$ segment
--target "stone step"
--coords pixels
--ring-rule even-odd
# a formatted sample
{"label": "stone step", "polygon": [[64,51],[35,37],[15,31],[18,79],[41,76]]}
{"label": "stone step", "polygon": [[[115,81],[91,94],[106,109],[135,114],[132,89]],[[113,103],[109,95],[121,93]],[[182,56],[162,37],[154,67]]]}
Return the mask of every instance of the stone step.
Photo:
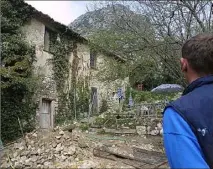
{"label": "stone step", "polygon": [[119,130],[115,129],[106,129],[108,128],[104,129],[104,132],[107,133],[120,134],[136,134],[136,129],[117,129]]}

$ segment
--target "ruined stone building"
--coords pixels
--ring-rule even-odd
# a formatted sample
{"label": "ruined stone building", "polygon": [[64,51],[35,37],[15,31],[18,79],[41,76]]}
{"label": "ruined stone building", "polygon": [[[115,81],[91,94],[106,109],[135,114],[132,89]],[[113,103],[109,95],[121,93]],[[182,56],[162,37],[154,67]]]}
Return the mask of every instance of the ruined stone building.
{"label": "ruined stone building", "polygon": [[[59,102],[59,96],[60,94],[57,89],[57,84],[53,77],[54,71],[53,69],[54,65],[50,60],[54,58],[54,54],[51,50],[55,46],[51,47],[53,36],[54,35],[56,41],[60,44],[65,41],[68,46],[64,46],[65,50],[69,49],[70,45],[70,50],[69,54],[65,56],[61,55],[61,57],[67,60],[69,65],[68,72],[64,73],[68,75],[64,83],[63,93],[67,94],[72,89],[73,77],[75,77],[75,81],[83,80],[83,83],[87,83],[89,87],[91,95],[90,104],[93,99],[93,109],[99,110],[103,99],[107,100],[111,97],[113,92],[117,92],[117,88],[120,87],[125,91],[126,81],[118,79],[115,83],[106,84],[98,80],[96,77],[97,72],[101,69],[104,64],[104,58],[112,59],[116,62],[119,61],[124,62],[120,57],[112,53],[103,50],[94,52],[90,47],[88,40],[84,38],[64,25],[55,21],[47,15],[40,12],[31,6],[25,3],[25,4],[29,10],[33,11],[33,15],[31,15],[27,23],[23,26],[23,31],[26,37],[26,39],[30,44],[35,46],[35,52],[36,60],[34,63],[35,68],[34,73],[40,77],[42,80],[43,89],[42,87],[37,98],[39,104],[37,114],[37,118],[41,128],[51,128],[54,126],[55,116]],[[62,106],[66,107],[68,103],[61,101]]]}

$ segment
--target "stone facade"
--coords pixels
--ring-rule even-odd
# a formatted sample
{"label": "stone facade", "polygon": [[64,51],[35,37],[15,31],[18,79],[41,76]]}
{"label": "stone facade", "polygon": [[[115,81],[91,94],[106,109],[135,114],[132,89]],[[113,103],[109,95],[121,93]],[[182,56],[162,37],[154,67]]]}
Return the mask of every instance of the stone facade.
{"label": "stone facade", "polygon": [[34,73],[38,75],[41,80],[41,88],[37,97],[38,107],[36,114],[36,117],[39,124],[40,122],[40,114],[42,107],[42,99],[46,99],[51,101],[50,104],[50,111],[51,109],[50,116],[50,128],[54,127],[54,121],[55,109],[57,106],[57,98],[56,85],[53,79],[52,80],[52,75],[53,71],[52,70],[52,65],[48,62],[50,61],[47,60],[52,59],[53,55],[44,50],[44,40],[45,28],[45,24],[34,18],[32,18],[23,28],[23,32],[25,33],[26,37],[26,39],[30,44],[35,46],[35,52],[36,60],[34,63]]}
{"label": "stone facade", "polygon": [[[87,76],[91,77],[90,78],[89,84],[90,88],[95,87],[93,88],[97,88],[98,93],[97,97],[98,101],[98,108],[100,108],[103,99],[106,100],[111,100],[113,96],[113,92],[117,93],[117,89],[122,87],[122,91],[125,92],[125,90],[128,84],[129,80],[128,78],[123,79],[125,80],[118,79],[110,83],[100,81],[97,76],[98,76],[99,69],[100,71],[104,66],[105,62],[105,58],[114,60],[117,61],[115,59],[110,56],[107,56],[107,55],[100,52],[97,52],[96,55],[96,67],[94,68],[90,68],[90,49],[88,45],[80,44],[78,44],[78,56],[80,59],[79,69],[78,76],[83,78]],[[118,100],[114,98],[115,102],[118,102]]]}
{"label": "stone facade", "polygon": [[[31,44],[35,45],[36,62],[34,64],[35,70],[34,68],[34,73],[38,75],[42,78],[42,89],[41,89],[37,99],[39,106],[37,113],[37,118],[41,128],[42,124],[41,113],[44,111],[50,111],[50,115],[48,117],[44,112],[43,114],[44,118],[49,119],[50,117],[50,128],[54,127],[54,118],[57,107],[58,99],[57,95],[56,84],[53,79],[53,72],[51,63],[49,61],[54,55],[44,50],[45,28],[46,26],[51,27],[46,23],[36,18],[32,18],[23,28],[23,32],[24,32],[26,36],[26,40]],[[88,44],[81,42],[77,42],[77,55],[79,62],[77,73],[77,79],[89,77],[89,84],[90,88],[95,87],[97,91],[98,109],[101,105],[102,99],[108,100],[112,96],[112,92],[116,92],[118,87],[122,87],[125,91],[125,87],[128,82],[128,78],[124,81],[119,79],[114,82],[110,84],[106,84],[97,80],[96,75],[98,71],[102,68],[104,60],[103,58],[108,56],[99,52],[97,54],[96,69],[90,69],[90,48]],[[71,67],[69,73],[69,77],[67,80],[66,84],[68,91],[71,86],[71,76],[72,72]],[[72,50],[69,57],[70,67],[72,66],[72,62],[74,57]],[[48,110],[45,110],[43,100],[48,100],[49,108],[45,108]],[[54,30],[54,26],[52,26],[51,29]],[[47,102],[44,103],[47,104]]]}

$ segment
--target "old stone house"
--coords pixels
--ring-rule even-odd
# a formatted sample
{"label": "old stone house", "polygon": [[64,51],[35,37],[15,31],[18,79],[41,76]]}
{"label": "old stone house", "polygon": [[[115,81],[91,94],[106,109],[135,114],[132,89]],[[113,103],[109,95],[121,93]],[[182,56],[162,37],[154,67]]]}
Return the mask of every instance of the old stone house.
{"label": "old stone house", "polygon": [[[61,57],[67,60],[69,65],[66,78],[64,82],[63,93],[68,94],[72,88],[73,78],[75,75],[75,80],[78,81],[82,80],[83,82],[88,84],[90,91],[91,95],[90,100],[88,104],[92,102],[93,107],[98,113],[103,99],[107,100],[111,97],[113,92],[117,92],[117,88],[120,87],[125,91],[125,87],[129,79],[123,80],[116,80],[114,83],[106,84],[98,80],[96,76],[98,71],[104,66],[104,58],[112,59],[116,62],[118,61],[125,62],[120,57],[112,53],[103,50],[101,51],[95,51],[91,50],[88,40],[84,38],[64,25],[55,21],[47,15],[40,12],[31,6],[25,3],[25,4],[33,13],[27,23],[22,28],[27,40],[30,44],[35,46],[35,52],[36,60],[34,64],[34,73],[42,79],[41,84],[42,86],[37,96],[37,100],[39,104],[38,109],[36,114],[40,128],[51,128],[54,126],[55,116],[58,110],[59,102],[63,106],[68,108],[66,101],[60,101],[59,96],[60,94],[57,89],[57,83],[53,77],[55,69],[53,71],[54,65],[50,60],[54,58],[54,54],[51,50],[51,40],[54,38],[50,37],[54,34],[56,38],[54,39],[60,44],[64,36],[66,40],[66,44],[71,46],[69,54]],[[67,95],[64,97],[68,97]]]}

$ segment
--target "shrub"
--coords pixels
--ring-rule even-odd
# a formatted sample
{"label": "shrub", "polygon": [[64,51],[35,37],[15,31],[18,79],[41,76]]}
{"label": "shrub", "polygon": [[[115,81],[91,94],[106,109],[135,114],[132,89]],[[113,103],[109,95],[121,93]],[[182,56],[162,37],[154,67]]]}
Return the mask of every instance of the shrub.
{"label": "shrub", "polygon": [[[167,99],[169,101],[177,99],[180,95],[180,93],[155,93],[148,91],[143,91],[131,90],[131,94],[133,98],[133,100],[135,103],[148,102],[163,101]],[[130,95],[130,89],[127,89],[126,94],[127,97],[126,98],[125,103],[128,104],[128,100]]]}
{"label": "shrub", "polygon": [[106,112],[108,109],[108,104],[106,100],[104,99],[103,98],[100,109],[100,113]]}
{"label": "shrub", "polygon": [[[11,141],[21,136],[21,132],[20,128],[19,119],[24,132],[30,132],[34,127],[35,123],[35,119],[36,105],[33,99],[36,87],[36,81],[32,75],[33,66],[33,62],[35,58],[35,52],[34,47],[29,45],[25,40],[20,28],[24,25],[25,22],[31,14],[30,11],[26,12],[26,8],[20,0],[13,1],[10,0],[6,1],[2,1],[1,6],[1,36],[2,40],[1,63],[1,72],[0,70],[1,78],[1,135],[3,142],[7,141]],[[14,3],[17,6],[14,9]]]}

